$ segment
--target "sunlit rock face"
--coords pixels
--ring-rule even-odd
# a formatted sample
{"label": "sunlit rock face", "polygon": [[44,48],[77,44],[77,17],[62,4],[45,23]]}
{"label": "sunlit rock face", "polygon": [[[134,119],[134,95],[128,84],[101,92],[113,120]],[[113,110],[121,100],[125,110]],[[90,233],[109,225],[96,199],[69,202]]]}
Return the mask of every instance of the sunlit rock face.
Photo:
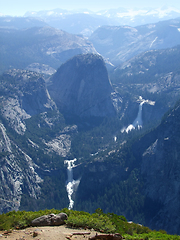
{"label": "sunlit rock face", "polygon": [[19,134],[24,135],[26,129],[26,125],[25,120],[30,118],[34,115],[44,112],[57,109],[54,103],[51,99],[47,90],[44,79],[37,73],[26,70],[13,69],[3,74],[4,79],[10,79],[5,81],[1,82],[0,90],[2,91],[1,104],[2,106],[0,110],[4,118],[8,121],[10,126]]}
{"label": "sunlit rock face", "polygon": [[21,200],[23,192],[27,192],[30,197],[37,199],[40,197],[41,191],[40,183],[44,180],[38,175],[37,171],[38,167],[33,161],[31,157],[27,155],[24,151],[11,140],[7,134],[7,130],[1,122],[0,124],[0,180],[1,184],[0,191],[0,213],[7,212],[14,210],[18,211],[21,204]]}
{"label": "sunlit rock face", "polygon": [[111,97],[112,88],[108,76],[107,70],[104,62],[101,56],[93,54],[86,54],[84,55],[78,55],[69,60],[59,68],[56,74],[52,78],[52,84],[49,88],[50,95],[54,100],[60,110],[66,113],[83,117],[89,117],[93,116],[98,117],[112,116],[115,115],[115,109],[112,102]]}

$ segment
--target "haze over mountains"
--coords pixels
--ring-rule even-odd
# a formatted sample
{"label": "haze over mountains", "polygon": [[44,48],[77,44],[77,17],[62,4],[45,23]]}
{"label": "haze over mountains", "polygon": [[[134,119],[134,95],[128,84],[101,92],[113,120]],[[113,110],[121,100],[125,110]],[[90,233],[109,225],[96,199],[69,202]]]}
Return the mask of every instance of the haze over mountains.
{"label": "haze over mountains", "polygon": [[31,17],[40,18],[53,27],[62,29],[71,33],[78,34],[80,33],[86,36],[88,36],[96,29],[100,26],[109,25],[114,26],[127,25],[132,26],[136,26],[166,20],[168,19],[180,17],[180,10],[172,7],[168,7],[164,6],[165,7],[155,9],[149,8],[136,9],[130,8],[123,8],[104,10],[96,12],[89,11],[88,9],[77,11],[69,11],[61,9],[54,9],[50,11],[28,12],[25,15],[25,17]]}
{"label": "haze over mountains", "polygon": [[94,33],[88,38],[93,44],[98,52],[102,54],[104,57],[109,59],[111,63],[112,63],[116,66],[120,64],[138,54],[144,52],[154,49],[160,49],[169,48],[178,45],[180,41],[180,19],[172,19],[174,20],[169,20],[153,24],[149,24],[135,27],[124,26],[114,27],[107,26],[101,27],[94,31]]}
{"label": "haze over mountains", "polygon": [[[118,26],[127,25],[133,27],[146,24],[155,23],[162,21],[176,18],[180,17],[180,10],[173,7],[164,6],[160,8],[143,8],[139,9],[127,8],[109,9],[96,12],[89,11],[88,9],[80,10],[69,11],[64,9],[56,9],[40,11],[39,12],[33,11],[25,13],[24,17],[28,20],[30,18],[30,22],[40,20],[52,27],[69,32],[75,34],[82,34],[85,36],[90,36],[98,27],[103,26]],[[7,26],[12,24],[15,20],[15,22],[19,21],[19,25],[22,27],[23,26],[20,22],[22,20],[13,19],[8,16],[0,15],[3,17],[8,17],[6,21],[5,21]]]}
{"label": "haze over mountains", "polygon": [[81,36],[69,34],[69,33],[47,26],[43,27],[35,27],[22,29],[18,30],[10,28],[0,28],[1,36],[2,36],[0,40],[2,48],[1,55],[1,67],[0,71],[2,72],[10,68],[28,68],[29,64],[37,63],[49,65],[51,67],[56,69],[64,62],[73,56],[77,54],[89,53],[97,53],[91,42]]}
{"label": "haze over mountains", "polygon": [[68,33],[48,26],[40,20],[34,20],[34,18],[15,18],[4,17],[0,18],[1,32],[1,37],[0,41],[2,46],[2,51],[1,55],[3,60],[2,62],[0,71],[2,72],[10,68],[24,68],[29,67],[30,64],[38,63],[47,65],[52,68],[57,69],[61,63],[78,54],[85,53],[100,53],[109,67],[112,65],[117,66],[127,60],[140,53],[154,49],[160,49],[174,47],[180,43],[180,22],[179,18],[174,19],[151,24],[144,25],[136,27],[124,26],[107,26],[99,27],[88,39],[82,36]]}
{"label": "haze over mountains", "polygon": [[[179,146],[180,66],[180,27],[179,12],[172,9],[165,8],[160,10],[164,18],[174,17],[173,19],[157,22],[162,16],[158,11],[141,11],[141,15],[134,13],[134,23],[130,19],[131,12],[121,9],[89,14],[79,13],[73,14],[66,11],[58,10],[33,13],[27,13],[25,17],[0,17],[0,44],[1,48],[0,59],[0,91],[1,95],[0,100],[0,212],[6,212],[12,210],[35,210],[49,208],[60,208],[68,207],[69,203],[66,187],[67,174],[64,160],[77,159],[73,168],[74,179],[79,183],[73,189],[72,197],[75,209],[92,212],[99,208],[106,212],[113,212],[124,215],[129,220],[144,224],[156,229],[164,229],[171,233],[180,234],[179,205],[179,197],[180,181],[178,176],[179,166]],[[125,131],[137,118],[141,124],[129,131]],[[139,21],[147,24],[132,26]]]}

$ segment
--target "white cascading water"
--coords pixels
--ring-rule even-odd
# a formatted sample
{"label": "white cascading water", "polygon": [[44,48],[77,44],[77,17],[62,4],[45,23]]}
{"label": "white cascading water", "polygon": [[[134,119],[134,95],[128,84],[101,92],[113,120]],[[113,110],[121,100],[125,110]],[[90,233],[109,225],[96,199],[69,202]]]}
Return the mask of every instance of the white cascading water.
{"label": "white cascading water", "polygon": [[117,137],[115,135],[114,137],[114,142],[116,142],[117,141]]}
{"label": "white cascading water", "polygon": [[69,201],[69,205],[68,209],[70,210],[72,209],[74,205],[74,200],[73,202],[72,196],[75,190],[77,190],[77,188],[80,182],[80,180],[74,180],[73,177],[73,168],[77,166],[73,163],[77,160],[76,158],[72,160],[66,160],[65,159],[64,164],[67,164],[67,176],[68,176],[66,188],[68,195]]}
{"label": "white cascading water", "polygon": [[136,118],[133,123],[133,125],[135,128],[138,127],[138,129],[142,127],[142,107],[145,102],[145,101],[141,102],[139,105],[139,109],[138,114]]}
{"label": "white cascading water", "polygon": [[144,103],[146,103],[150,105],[155,105],[155,102],[150,100],[144,100],[140,95],[138,101],[139,103],[140,101],[138,114],[137,116],[132,125],[131,123],[126,129],[122,129],[121,132],[122,132],[126,131],[127,133],[132,130],[136,128],[137,127],[138,129],[142,128],[142,107]]}

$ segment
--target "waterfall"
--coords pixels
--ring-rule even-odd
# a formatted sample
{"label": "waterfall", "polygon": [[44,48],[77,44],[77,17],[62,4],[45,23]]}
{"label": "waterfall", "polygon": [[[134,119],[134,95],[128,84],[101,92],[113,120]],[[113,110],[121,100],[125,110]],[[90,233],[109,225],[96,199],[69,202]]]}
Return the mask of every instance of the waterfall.
{"label": "waterfall", "polygon": [[126,131],[127,133],[132,130],[136,128],[137,127],[138,129],[142,128],[142,108],[144,103],[146,103],[150,105],[155,105],[155,102],[150,100],[144,100],[140,95],[138,101],[139,103],[140,101],[138,114],[137,116],[133,123],[131,124],[126,128],[122,129],[121,132],[122,132]]}
{"label": "waterfall", "polygon": [[139,105],[139,109],[138,114],[132,125],[134,126],[134,128],[138,127],[138,129],[142,127],[142,107],[145,102],[146,101],[141,102]]}
{"label": "waterfall", "polygon": [[74,204],[74,202],[72,198],[72,197],[74,193],[77,189],[78,186],[80,182],[80,180],[74,180],[73,177],[73,168],[77,166],[73,163],[77,160],[76,158],[72,160],[66,160],[65,159],[64,164],[67,164],[67,178],[68,176],[67,180],[66,189],[68,194],[69,202],[69,206],[68,208],[69,210],[73,208]]}

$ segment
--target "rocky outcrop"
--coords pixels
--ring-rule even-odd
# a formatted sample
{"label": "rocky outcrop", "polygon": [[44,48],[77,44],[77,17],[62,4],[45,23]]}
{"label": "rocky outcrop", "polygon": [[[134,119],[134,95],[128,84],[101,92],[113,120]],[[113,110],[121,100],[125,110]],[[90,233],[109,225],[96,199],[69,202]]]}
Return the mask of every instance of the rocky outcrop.
{"label": "rocky outcrop", "polygon": [[25,70],[17,70],[15,69],[10,71],[3,75],[4,79],[8,79],[1,83],[0,91],[1,89],[3,96],[1,99],[1,106],[2,104],[1,112],[3,116],[7,119],[11,127],[19,134],[23,135],[26,131],[26,127],[25,120],[29,118],[34,115],[50,110],[57,109],[54,103],[51,99],[47,90],[45,86],[45,82],[44,81],[39,74]]}
{"label": "rocky outcrop", "polygon": [[57,73],[51,78],[52,84],[49,88],[50,95],[56,103],[59,109],[64,112],[69,114],[78,116],[83,117],[89,117],[93,116],[97,117],[114,116],[115,114],[115,109],[112,103],[110,96],[112,89],[104,62],[101,56],[92,54],[87,54],[83,55],[78,55],[73,58],[69,60],[58,69]]}
{"label": "rocky outcrop", "polygon": [[33,225],[31,226],[58,226],[64,224],[65,224],[65,220],[69,219],[68,218],[67,214],[63,213],[60,213],[56,215],[52,213],[53,214],[45,215],[44,215],[33,220],[31,224]]}
{"label": "rocky outcrop", "polygon": [[43,74],[43,75],[48,77],[48,76],[53,74],[57,71],[56,70],[48,65],[44,64],[37,63],[33,63],[29,65],[26,67],[27,70],[32,71]]}
{"label": "rocky outcrop", "polygon": [[46,147],[45,149],[47,152],[48,153],[54,152],[59,155],[65,158],[70,151],[71,147],[71,139],[73,134],[76,133],[77,133],[77,126],[75,125],[71,127],[67,127],[64,129],[63,130],[60,135],[48,142],[42,141],[45,143]]}
{"label": "rocky outcrop", "polygon": [[7,134],[6,129],[2,123],[0,123],[0,180],[1,184],[0,191],[0,213],[5,212],[13,210],[17,210],[19,209],[23,192],[26,191],[28,195],[35,199],[39,198],[41,192],[41,188],[39,184],[43,182],[41,178],[37,173],[38,166],[34,163],[31,157],[30,157],[11,140]]}

